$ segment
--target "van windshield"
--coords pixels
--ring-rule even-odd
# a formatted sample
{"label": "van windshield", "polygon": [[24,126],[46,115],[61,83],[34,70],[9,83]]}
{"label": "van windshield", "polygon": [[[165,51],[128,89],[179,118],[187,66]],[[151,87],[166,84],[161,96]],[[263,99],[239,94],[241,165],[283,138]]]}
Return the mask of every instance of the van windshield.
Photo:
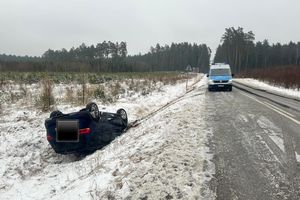
{"label": "van windshield", "polygon": [[210,76],[231,76],[231,74],[230,69],[211,69],[210,72]]}

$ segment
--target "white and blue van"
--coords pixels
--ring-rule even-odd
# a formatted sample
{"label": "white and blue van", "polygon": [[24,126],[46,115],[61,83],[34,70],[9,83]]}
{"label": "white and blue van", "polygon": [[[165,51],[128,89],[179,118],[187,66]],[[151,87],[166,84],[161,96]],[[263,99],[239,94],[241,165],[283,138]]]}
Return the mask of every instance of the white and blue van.
{"label": "white and blue van", "polygon": [[233,75],[231,72],[230,66],[227,64],[221,63],[217,63],[210,66],[209,73],[207,74],[208,80],[208,89],[209,91],[216,90],[221,90],[219,89],[225,90],[232,91],[232,79]]}

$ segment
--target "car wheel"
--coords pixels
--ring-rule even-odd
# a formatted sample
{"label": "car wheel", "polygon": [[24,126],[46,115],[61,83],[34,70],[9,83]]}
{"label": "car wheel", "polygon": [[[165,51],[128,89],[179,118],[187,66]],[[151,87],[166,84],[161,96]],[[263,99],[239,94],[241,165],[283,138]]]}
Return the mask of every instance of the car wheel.
{"label": "car wheel", "polygon": [[117,114],[121,116],[119,117],[121,117],[123,121],[125,126],[127,127],[128,123],[128,119],[126,111],[123,109],[119,109],[118,111],[117,109]]}
{"label": "car wheel", "polygon": [[100,112],[98,107],[96,103],[92,102],[88,104],[87,103],[86,109],[91,115],[93,119],[97,121],[98,119],[99,121],[100,116]]}
{"label": "car wheel", "polygon": [[228,90],[228,91],[232,91],[232,86],[230,86]]}
{"label": "car wheel", "polygon": [[60,111],[58,110],[54,110],[56,111],[51,112],[50,117],[51,118],[61,116],[64,114]]}

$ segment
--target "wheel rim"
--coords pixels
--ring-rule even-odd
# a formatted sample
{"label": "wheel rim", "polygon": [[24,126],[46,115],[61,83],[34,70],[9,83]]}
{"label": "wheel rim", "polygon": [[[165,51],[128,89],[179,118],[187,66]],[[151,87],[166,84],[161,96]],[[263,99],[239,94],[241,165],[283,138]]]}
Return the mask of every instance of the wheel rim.
{"label": "wheel rim", "polygon": [[122,119],[124,119],[124,121],[127,117],[127,115],[125,111],[123,110],[121,110],[120,114]]}
{"label": "wheel rim", "polygon": [[98,111],[96,106],[94,104],[92,107],[91,105],[91,109],[90,112],[91,114],[95,119],[98,115]]}

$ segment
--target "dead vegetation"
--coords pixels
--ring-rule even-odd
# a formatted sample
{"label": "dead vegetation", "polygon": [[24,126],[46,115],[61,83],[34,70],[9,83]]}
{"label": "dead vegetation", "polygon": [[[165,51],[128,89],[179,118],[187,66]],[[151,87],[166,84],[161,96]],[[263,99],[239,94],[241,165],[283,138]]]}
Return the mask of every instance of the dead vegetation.
{"label": "dead vegetation", "polygon": [[41,82],[41,84],[42,88],[40,96],[38,98],[37,105],[44,111],[48,111],[52,108],[51,107],[55,102],[55,100],[53,94],[53,87],[54,87],[53,83],[50,79],[46,79]]}
{"label": "dead vegetation", "polygon": [[65,97],[64,97],[66,101],[72,103],[76,103],[76,96],[78,95],[76,95],[74,86],[71,85],[71,86],[66,87],[66,90]]}
{"label": "dead vegetation", "polygon": [[108,93],[103,85],[99,85],[93,92],[93,94],[94,98],[102,102],[103,103],[112,103],[113,101],[113,99]]}
{"label": "dead vegetation", "polygon": [[3,77],[0,77],[0,90],[2,90],[4,85],[5,85],[5,81]]}
{"label": "dead vegetation", "polygon": [[[66,74],[56,74],[58,77],[55,77],[54,74],[49,74],[29,73],[23,74],[21,73],[11,74],[7,77],[0,73],[0,92],[1,101],[13,104],[17,103],[23,106],[31,106],[42,110],[43,111],[48,111],[52,109],[52,107],[62,103],[67,104],[80,105],[84,105],[88,102],[95,100],[105,104],[113,103],[122,98],[130,97],[135,95],[140,96],[150,95],[154,91],[162,91],[162,87],[165,85],[173,85],[185,81],[186,77],[186,74],[174,72],[161,72],[159,73],[134,73],[112,74],[85,74],[81,73],[68,75]],[[100,79],[104,81],[94,83],[95,79]],[[16,80],[18,76],[20,76],[20,80]],[[34,80],[40,80],[37,84]],[[62,82],[58,81],[60,76]],[[12,81],[8,78],[12,76]],[[77,80],[72,82],[71,79]],[[192,77],[193,75],[188,75]]]}
{"label": "dead vegetation", "polygon": [[300,89],[300,67],[299,65],[297,66],[281,66],[274,68],[257,69],[242,73],[239,77],[246,77],[258,79],[264,81],[265,81],[278,85],[288,88],[296,88]]}
{"label": "dead vegetation", "polygon": [[84,105],[86,103],[87,99],[87,79],[85,75],[83,75],[80,80],[79,83],[81,86],[81,91],[78,91],[78,96],[81,100],[81,103]]}

